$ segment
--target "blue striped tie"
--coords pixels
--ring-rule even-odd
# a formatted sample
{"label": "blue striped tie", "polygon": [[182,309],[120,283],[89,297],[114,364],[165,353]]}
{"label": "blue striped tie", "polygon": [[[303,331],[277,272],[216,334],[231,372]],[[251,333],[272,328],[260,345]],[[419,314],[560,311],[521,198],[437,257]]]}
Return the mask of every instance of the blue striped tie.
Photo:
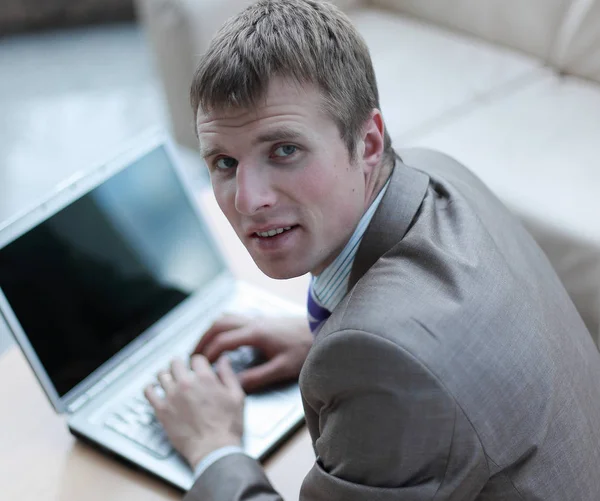
{"label": "blue striped tie", "polygon": [[309,326],[312,333],[315,333],[328,318],[331,314],[331,312],[319,304],[318,303],[313,296],[312,285],[310,288],[309,286],[307,305]]}

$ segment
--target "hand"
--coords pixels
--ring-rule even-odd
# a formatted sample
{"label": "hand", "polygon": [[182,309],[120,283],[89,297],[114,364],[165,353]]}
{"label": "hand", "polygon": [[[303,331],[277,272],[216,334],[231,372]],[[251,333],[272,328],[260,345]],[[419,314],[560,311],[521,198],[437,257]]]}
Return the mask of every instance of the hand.
{"label": "hand", "polygon": [[185,366],[181,359],[175,359],[171,364],[170,371],[164,371],[158,374],[158,380],[165,393],[164,398],[159,396],[155,387],[151,385],[146,388],[144,393],[153,408],[158,419],[162,424],[171,443],[193,468],[209,453],[224,446],[235,445],[240,446],[243,433],[243,421],[244,393],[227,359],[223,357],[217,365],[217,375],[204,356],[196,355],[191,358],[191,370]]}
{"label": "hand", "polygon": [[244,345],[250,345],[260,350],[267,361],[262,364],[248,369],[238,374],[240,382],[246,392],[252,392],[274,383],[297,379],[312,344],[313,338],[305,318],[281,318],[261,317],[255,318],[226,314],[216,321],[202,337],[194,352],[202,354],[212,363],[225,351],[232,350]]}

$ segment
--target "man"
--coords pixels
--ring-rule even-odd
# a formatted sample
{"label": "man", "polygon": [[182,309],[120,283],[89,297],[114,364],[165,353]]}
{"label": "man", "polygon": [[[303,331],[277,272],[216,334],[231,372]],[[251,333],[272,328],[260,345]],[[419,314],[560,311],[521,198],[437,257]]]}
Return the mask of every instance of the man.
{"label": "man", "polygon": [[[216,200],[256,263],[268,276],[283,279],[312,272],[308,322],[315,335],[313,346],[307,327],[290,320],[263,325],[232,316],[219,320],[202,339],[188,369],[180,359],[158,377],[166,395],[163,399],[150,387],[145,391],[172,442],[196,471],[196,481],[186,500],[279,500],[257,462],[241,453],[243,390],[299,375],[307,422],[317,458],[302,487],[300,498],[307,501],[402,500],[503,500],[600,500],[600,357],[576,310],[542,252],[515,219],[473,174],[451,159],[437,153],[414,149],[395,156],[380,113],[375,78],[368,50],[348,19],[329,3],[312,0],[261,0],[225,24],[203,57],[192,86],[192,102],[201,150],[209,169]],[[224,357],[218,362],[216,375],[209,366],[223,351],[246,343],[262,348],[268,363],[236,377]]]}

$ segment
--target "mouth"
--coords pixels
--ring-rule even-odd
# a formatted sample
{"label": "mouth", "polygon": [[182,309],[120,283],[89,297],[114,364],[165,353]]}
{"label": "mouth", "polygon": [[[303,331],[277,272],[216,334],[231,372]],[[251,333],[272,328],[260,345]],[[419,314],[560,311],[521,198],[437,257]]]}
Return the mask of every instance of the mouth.
{"label": "mouth", "polygon": [[290,226],[273,227],[260,231],[256,231],[250,234],[250,246],[254,251],[264,255],[268,254],[272,256],[290,252],[299,244],[297,237],[300,225],[292,225]]}
{"label": "mouth", "polygon": [[255,231],[252,235],[253,237],[262,238],[274,238],[295,228],[297,225],[291,226],[283,226],[280,228],[273,228],[269,230],[263,231]]}

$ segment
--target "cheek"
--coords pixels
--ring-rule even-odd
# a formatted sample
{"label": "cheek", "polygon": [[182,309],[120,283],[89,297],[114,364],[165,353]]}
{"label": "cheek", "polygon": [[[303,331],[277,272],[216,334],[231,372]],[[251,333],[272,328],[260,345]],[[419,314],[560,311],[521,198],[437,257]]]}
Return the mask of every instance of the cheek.
{"label": "cheek", "polygon": [[323,199],[327,205],[344,206],[342,207],[354,206],[363,195],[364,187],[359,173],[351,167],[339,166],[335,166],[330,171],[318,176],[312,176],[310,182],[309,188],[311,192]]}
{"label": "cheek", "polygon": [[302,193],[306,200],[327,202],[328,199],[337,192],[344,188],[340,185],[340,178],[343,173],[339,172],[339,167],[332,164],[325,165],[320,162],[309,165],[300,172],[292,181],[295,192]]}
{"label": "cheek", "polygon": [[213,180],[212,186],[216,201],[223,213],[232,225],[234,223],[237,212],[235,208],[235,189],[232,190],[228,183],[219,182]]}
{"label": "cheek", "polygon": [[315,168],[313,174],[296,180],[295,185],[297,192],[301,192],[304,196],[303,203],[319,213],[318,217],[322,222],[322,226],[331,234],[345,233],[351,227],[356,224],[357,220],[361,216],[364,209],[364,186],[360,172],[353,170],[342,165],[336,165],[329,169]]}

